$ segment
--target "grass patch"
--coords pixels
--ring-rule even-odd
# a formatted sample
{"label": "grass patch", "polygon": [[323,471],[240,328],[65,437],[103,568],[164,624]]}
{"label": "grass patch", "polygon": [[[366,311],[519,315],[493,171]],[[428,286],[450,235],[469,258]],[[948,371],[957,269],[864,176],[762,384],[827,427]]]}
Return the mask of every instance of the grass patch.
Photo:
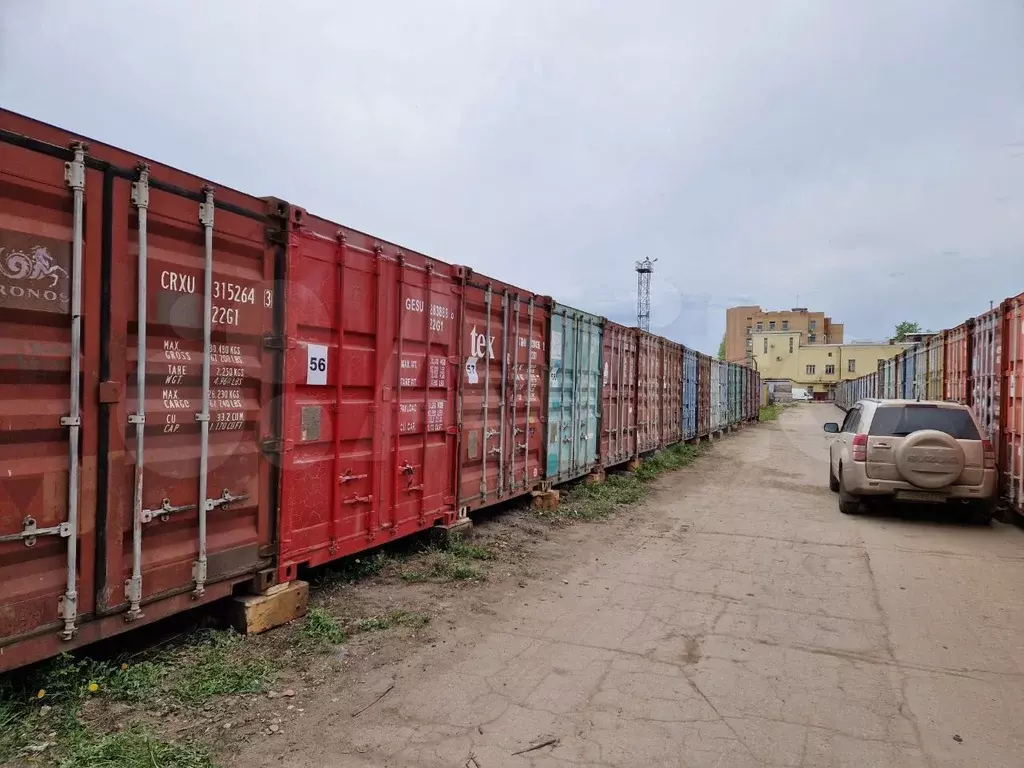
{"label": "grass patch", "polygon": [[703,453],[703,449],[697,446],[679,443],[644,459],[635,471],[608,475],[603,483],[579,483],[567,490],[562,491],[558,508],[551,510],[533,510],[538,517],[563,521],[594,521],[606,518],[621,507],[639,502],[647,495],[649,483],[665,472],[688,466]]}
{"label": "grass patch", "polygon": [[145,700],[161,690],[166,670],[163,665],[149,661],[144,661],[134,664],[124,664],[104,677],[104,681],[101,685],[101,692],[117,700],[129,702],[140,702]]}
{"label": "grass patch", "polygon": [[360,620],[356,626],[359,631],[364,632],[382,631],[395,627],[406,627],[414,629],[425,627],[430,621],[430,616],[421,612],[412,612],[404,610],[396,610],[385,614]]}
{"label": "grass patch", "polygon": [[481,564],[495,559],[495,553],[484,546],[469,543],[460,536],[452,536],[443,545],[428,547],[422,553],[423,561],[421,567],[413,570],[406,570],[400,573],[400,578],[409,583],[448,581],[487,580],[487,571]]}
{"label": "grass patch", "polygon": [[343,644],[348,638],[347,634],[333,617],[321,608],[311,608],[308,612],[304,623],[301,632],[304,637],[322,646]]}
{"label": "grass patch", "polygon": [[770,404],[762,407],[759,412],[759,422],[765,422],[777,420],[784,409],[784,406],[780,404]]}
{"label": "grass patch", "polygon": [[400,578],[408,583],[420,583],[428,581],[430,579],[430,575],[422,571],[405,571],[400,574]]}
{"label": "grass patch", "polygon": [[193,744],[164,742],[139,726],[133,726],[121,732],[106,734],[93,738],[85,737],[75,741],[64,758],[59,763],[60,768],[125,768],[129,766],[152,768],[214,768],[208,750]]}
{"label": "grass patch", "polygon": [[197,705],[216,695],[254,694],[264,691],[273,667],[265,660],[245,660],[235,653],[242,637],[232,632],[202,632],[195,643],[182,652],[180,661],[185,673],[173,683],[170,692],[183,703]]}

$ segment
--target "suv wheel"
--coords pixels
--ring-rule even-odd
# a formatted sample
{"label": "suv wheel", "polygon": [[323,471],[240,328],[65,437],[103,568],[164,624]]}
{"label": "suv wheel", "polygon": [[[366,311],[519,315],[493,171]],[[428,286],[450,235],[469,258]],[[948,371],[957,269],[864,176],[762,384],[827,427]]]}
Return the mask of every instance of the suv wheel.
{"label": "suv wheel", "polygon": [[860,513],[861,504],[860,497],[851,494],[846,491],[842,481],[842,470],[841,467],[838,481],[839,507],[841,513],[849,515]]}
{"label": "suv wheel", "polygon": [[968,505],[965,516],[965,522],[970,525],[985,526],[990,525],[993,518],[994,508],[994,504],[990,501],[975,501]]}
{"label": "suv wheel", "polygon": [[838,492],[840,488],[840,484],[833,471],[831,466],[831,462],[829,462],[829,488],[831,492]]}

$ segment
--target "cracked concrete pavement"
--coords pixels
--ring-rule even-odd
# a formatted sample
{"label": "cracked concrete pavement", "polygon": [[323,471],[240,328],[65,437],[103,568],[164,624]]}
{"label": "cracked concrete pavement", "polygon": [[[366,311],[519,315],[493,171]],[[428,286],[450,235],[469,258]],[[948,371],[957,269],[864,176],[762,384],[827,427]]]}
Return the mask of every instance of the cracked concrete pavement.
{"label": "cracked concrete pavement", "polygon": [[[739,768],[750,766],[986,766],[1024,766],[1024,733],[1018,723],[1024,706],[1024,533],[1010,526],[970,527],[926,515],[844,517],[827,487],[826,440],[820,424],[840,415],[831,405],[810,404],[785,412],[779,423],[748,428],[719,442],[711,456],[664,479],[637,524],[620,527],[615,538],[578,553],[559,579],[506,590],[489,612],[465,613],[433,646],[420,649],[401,668],[383,667],[345,690],[320,694],[301,727],[279,740],[252,745],[236,756],[238,766],[464,767],[669,766]],[[394,690],[356,718],[352,702],[369,701],[394,682]],[[554,738],[558,742],[520,755],[512,754]]]}

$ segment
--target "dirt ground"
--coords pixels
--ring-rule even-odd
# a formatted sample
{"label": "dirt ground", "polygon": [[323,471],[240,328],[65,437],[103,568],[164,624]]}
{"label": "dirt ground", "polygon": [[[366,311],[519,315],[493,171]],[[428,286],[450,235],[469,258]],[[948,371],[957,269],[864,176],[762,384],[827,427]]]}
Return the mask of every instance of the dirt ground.
{"label": "dirt ground", "polygon": [[381,578],[336,591],[329,599],[359,615],[393,606],[431,613],[427,627],[361,636],[326,662],[310,657],[309,668],[287,693],[270,727],[261,721],[232,736],[222,761],[233,768],[314,766],[452,768],[607,766],[986,766],[1024,766],[1024,606],[1024,533],[1008,525],[968,526],[929,510],[886,516],[842,517],[827,486],[826,439],[820,423],[839,417],[833,406],[813,404],[791,409],[776,423],[743,430],[717,443],[709,457],[663,478],[649,501],[606,522],[552,530],[520,512],[478,530],[490,547],[507,548],[486,581],[434,586]]}

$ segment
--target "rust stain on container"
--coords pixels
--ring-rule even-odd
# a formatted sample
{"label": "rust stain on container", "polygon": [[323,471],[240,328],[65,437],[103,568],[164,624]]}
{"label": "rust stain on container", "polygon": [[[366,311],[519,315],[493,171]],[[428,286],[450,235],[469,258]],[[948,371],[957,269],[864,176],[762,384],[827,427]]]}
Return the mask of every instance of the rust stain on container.
{"label": "rust stain on container", "polygon": [[600,452],[599,461],[603,467],[612,467],[637,457],[637,330],[606,320],[603,344],[602,402]]}

